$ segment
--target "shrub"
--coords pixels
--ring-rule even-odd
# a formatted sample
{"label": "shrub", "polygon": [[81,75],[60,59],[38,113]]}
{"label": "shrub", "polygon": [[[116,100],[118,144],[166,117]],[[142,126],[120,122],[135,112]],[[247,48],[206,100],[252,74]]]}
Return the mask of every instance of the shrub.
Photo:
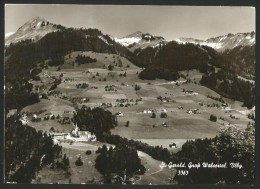
{"label": "shrub", "polygon": [[115,66],[109,65],[108,68],[108,70],[112,71],[114,67]]}
{"label": "shrub", "polygon": [[55,132],[55,130],[52,126],[49,130],[51,132]]}
{"label": "shrub", "polygon": [[43,99],[49,99],[47,95],[44,93],[43,93],[41,97]]}
{"label": "shrub", "polygon": [[93,153],[89,150],[87,150],[85,154],[87,155],[91,155],[89,154]]}
{"label": "shrub", "polygon": [[57,84],[53,84],[50,88],[49,91],[53,90],[57,88]]}
{"label": "shrub", "polygon": [[156,114],[154,113],[152,113],[151,118],[156,118]]}
{"label": "shrub", "polygon": [[40,81],[41,80],[39,76],[35,75],[37,76],[33,76],[32,79],[35,81]]}
{"label": "shrub", "polygon": [[82,166],[83,164],[83,163],[80,156],[79,156],[75,163],[76,166]]}
{"label": "shrub", "polygon": [[166,118],[167,116],[168,115],[164,112],[162,112],[160,116],[162,118]]}
{"label": "shrub", "polygon": [[140,86],[136,84],[135,87],[135,89],[136,91],[141,89],[141,86]]}
{"label": "shrub", "polygon": [[216,122],[217,120],[217,116],[216,116],[212,114],[210,116],[210,121]]}

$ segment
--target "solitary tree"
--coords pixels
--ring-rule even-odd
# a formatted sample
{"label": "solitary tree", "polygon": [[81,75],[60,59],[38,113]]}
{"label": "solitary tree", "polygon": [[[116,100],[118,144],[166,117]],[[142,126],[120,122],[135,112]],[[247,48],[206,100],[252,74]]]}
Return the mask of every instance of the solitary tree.
{"label": "solitary tree", "polygon": [[81,156],[79,156],[76,161],[75,164],[75,165],[80,166],[84,165],[83,164],[82,159],[81,161]]}
{"label": "solitary tree", "polygon": [[141,89],[141,86],[140,86],[136,84],[135,87],[136,92],[137,91]]}
{"label": "solitary tree", "polygon": [[167,116],[168,115],[164,112],[162,112],[160,116],[162,118],[166,118]]}
{"label": "solitary tree", "polygon": [[153,112],[151,116],[151,118],[156,118],[156,114]]}
{"label": "solitary tree", "polygon": [[108,68],[108,70],[112,71],[114,67],[115,66],[109,65]]}
{"label": "solitary tree", "polygon": [[217,116],[216,116],[212,114],[210,116],[210,121],[216,122],[217,120]]}

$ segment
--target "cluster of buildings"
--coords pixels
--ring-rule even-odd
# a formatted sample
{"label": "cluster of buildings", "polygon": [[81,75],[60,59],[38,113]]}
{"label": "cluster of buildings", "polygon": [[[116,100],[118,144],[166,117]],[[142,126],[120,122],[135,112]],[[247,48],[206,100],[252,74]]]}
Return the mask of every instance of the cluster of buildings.
{"label": "cluster of buildings", "polygon": [[97,140],[96,136],[87,131],[80,131],[79,126],[78,128],[77,123],[75,126],[74,124],[74,129],[69,133],[58,133],[52,134],[54,138],[55,143],[56,142],[64,140],[69,140],[75,142],[80,142],[95,141]]}
{"label": "cluster of buildings", "polygon": [[76,125],[78,124],[74,125],[74,128],[70,134],[70,138],[74,138],[74,141],[80,142],[89,141],[96,141],[96,136],[87,131],[80,131],[79,127]]}
{"label": "cluster of buildings", "polygon": [[188,109],[187,112],[189,114],[201,114],[201,111],[200,110],[196,108],[197,109]]}

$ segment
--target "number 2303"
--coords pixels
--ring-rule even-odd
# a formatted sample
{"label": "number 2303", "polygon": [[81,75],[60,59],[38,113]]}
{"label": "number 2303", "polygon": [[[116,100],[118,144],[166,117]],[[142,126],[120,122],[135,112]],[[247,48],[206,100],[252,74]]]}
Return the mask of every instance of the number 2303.
{"label": "number 2303", "polygon": [[189,174],[189,171],[187,170],[178,170],[177,173],[177,175],[183,175],[184,176]]}

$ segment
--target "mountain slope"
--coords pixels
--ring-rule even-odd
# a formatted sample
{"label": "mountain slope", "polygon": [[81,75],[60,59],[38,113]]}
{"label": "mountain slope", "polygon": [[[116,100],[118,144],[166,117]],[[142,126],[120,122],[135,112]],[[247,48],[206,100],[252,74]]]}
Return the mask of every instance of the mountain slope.
{"label": "mountain slope", "polygon": [[9,37],[15,33],[16,32],[10,32],[5,34],[5,38]]}
{"label": "mountain slope", "polygon": [[190,43],[208,46],[211,47],[220,52],[224,51],[228,49],[232,49],[238,46],[251,46],[255,44],[255,32],[251,32],[249,33],[245,33],[229,34],[222,36],[221,36],[210,38],[206,40],[201,40],[190,38],[180,38],[176,40],[179,43]]}
{"label": "mountain slope", "polygon": [[11,44],[12,43],[16,43],[20,41],[25,40],[32,39],[30,40],[36,41],[40,39],[44,36],[49,33],[58,31],[60,29],[64,28],[63,26],[59,25],[53,24],[45,20],[44,18],[37,17],[27,22],[16,31],[16,32],[6,36],[5,39],[5,45],[7,46]]}
{"label": "mountain slope", "polygon": [[[35,76],[30,70],[39,69],[39,74],[45,66],[61,66],[64,62],[64,57],[68,54],[75,51],[89,51],[101,53],[117,54],[127,59],[133,63],[138,64],[138,60],[134,54],[125,47],[116,42],[107,35],[103,34],[100,30],[94,29],[87,29],[65,28],[61,26],[53,24],[48,24],[48,22],[36,19],[32,22],[28,22],[17,30],[16,34],[11,35],[13,44],[5,47],[5,67],[6,97],[7,107],[13,109],[22,108],[30,103],[35,101],[33,96],[31,94],[32,86],[27,82]],[[16,38],[20,36],[21,42]],[[57,32],[50,32],[55,31]]]}
{"label": "mountain slope", "polygon": [[139,48],[142,49],[149,47],[158,47],[158,46],[166,43],[166,40],[162,37],[158,36],[154,36],[148,33],[145,33],[145,34],[139,31],[138,31],[134,33],[122,38],[114,38],[114,40],[124,46],[128,47],[129,50],[133,52],[134,51]]}
{"label": "mountain slope", "polygon": [[225,54],[218,52],[212,48],[207,46],[200,46],[191,43],[185,44],[179,44],[173,40],[160,48],[159,48],[151,48],[149,47],[137,53],[137,57],[142,57],[145,69],[139,74],[139,79],[153,80],[157,78],[160,79],[164,79],[172,81],[178,79],[180,76],[178,72],[181,71],[197,69],[203,74],[201,84],[217,92],[221,95],[225,97],[237,100],[242,101],[246,107],[251,108],[255,105],[255,87],[254,82],[248,82],[245,78],[244,80],[236,76],[247,76],[244,74],[253,74],[253,68],[251,70],[248,64],[254,67],[254,49],[246,48],[239,48],[239,46],[230,51],[224,51],[228,54]]}

